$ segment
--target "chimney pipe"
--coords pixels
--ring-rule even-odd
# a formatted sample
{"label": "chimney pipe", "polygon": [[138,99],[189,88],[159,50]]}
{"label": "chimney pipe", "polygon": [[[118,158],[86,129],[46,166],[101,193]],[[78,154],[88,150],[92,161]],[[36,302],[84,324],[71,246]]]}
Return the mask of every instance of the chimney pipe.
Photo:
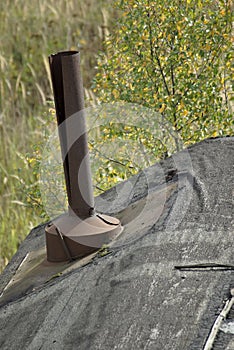
{"label": "chimney pipe", "polygon": [[96,213],[94,207],[94,200],[92,186],[91,173],[85,115],[83,87],[80,68],[80,54],[76,51],[65,51],[49,56],[49,60],[54,96],[60,142],[68,201],[68,213],[61,216],[54,220],[52,224],[46,226],[45,231],[46,235],[47,257],[48,261],[58,262],[63,261],[72,260],[83,257],[101,248],[103,244],[107,244],[123,231],[118,219],[109,216]]}

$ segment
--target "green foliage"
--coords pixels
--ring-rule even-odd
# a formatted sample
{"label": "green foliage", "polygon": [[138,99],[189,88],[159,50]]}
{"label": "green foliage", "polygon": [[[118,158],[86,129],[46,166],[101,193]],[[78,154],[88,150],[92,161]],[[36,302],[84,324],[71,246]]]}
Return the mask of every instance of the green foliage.
{"label": "green foliage", "polygon": [[89,0],[85,1],[69,0],[42,0],[38,1],[22,0],[6,0],[0,2],[0,154],[0,271],[9,260],[31,228],[40,223],[44,214],[38,184],[38,169],[40,162],[42,145],[45,139],[46,134],[50,132],[48,123],[49,109],[48,101],[52,100],[52,92],[49,78],[48,55],[59,50],[79,49],[82,55],[83,75],[86,91],[90,86],[90,82],[93,77],[97,51],[102,49],[102,40],[108,32],[106,7],[112,15],[111,0]]}
{"label": "green foliage", "polygon": [[179,134],[185,144],[196,142],[206,137],[231,134],[233,130],[232,104],[233,96],[234,75],[232,33],[232,13],[231,2],[207,0],[200,1],[160,0],[151,1],[147,0],[120,0],[115,2],[122,12],[117,27],[106,43],[107,53],[100,56],[97,73],[94,85],[94,91],[98,94],[101,101],[112,101],[121,100],[137,103],[161,112]]}
{"label": "green foliage", "polygon": [[[131,176],[136,174],[147,167],[154,164],[159,154],[163,159],[176,150],[176,143],[171,136],[160,131],[159,126],[153,118],[157,116],[146,108],[141,108],[141,116],[142,120],[140,122],[138,117],[134,119],[133,114],[137,116],[140,110],[138,105],[133,106],[129,104],[124,105],[126,115],[126,120],[118,121],[121,110],[118,104],[114,111],[113,122],[106,122],[102,115],[99,116],[103,123],[98,129],[98,133],[101,137],[96,137],[96,133],[90,132],[89,137],[89,146],[92,163],[91,163],[93,178],[93,183],[95,187],[95,194],[99,194],[104,191],[112,187],[116,184],[127,179]],[[154,133],[150,129],[152,124],[155,129]]]}

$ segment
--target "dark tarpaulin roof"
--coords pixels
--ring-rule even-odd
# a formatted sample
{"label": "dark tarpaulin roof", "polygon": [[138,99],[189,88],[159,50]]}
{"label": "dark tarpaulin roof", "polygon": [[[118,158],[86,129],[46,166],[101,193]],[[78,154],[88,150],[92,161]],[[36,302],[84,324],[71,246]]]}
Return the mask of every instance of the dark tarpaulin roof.
{"label": "dark tarpaulin roof", "polygon": [[[234,137],[208,139],[147,169],[142,173],[108,191],[96,200],[98,210],[119,216],[125,227],[124,231],[109,250],[109,254],[99,254],[83,266],[76,265],[70,270],[38,286],[28,285],[24,292],[18,287],[9,299],[5,299],[3,294],[0,312],[0,349],[107,349],[188,350],[203,349],[216,319],[230,295],[230,289],[234,287],[233,220],[233,181]],[[44,225],[32,230],[0,278],[1,289],[4,289],[29,251],[37,250],[44,246]],[[231,310],[227,319],[222,324],[215,338],[214,350],[222,349],[229,350],[234,349],[234,340],[232,324],[233,310]]]}

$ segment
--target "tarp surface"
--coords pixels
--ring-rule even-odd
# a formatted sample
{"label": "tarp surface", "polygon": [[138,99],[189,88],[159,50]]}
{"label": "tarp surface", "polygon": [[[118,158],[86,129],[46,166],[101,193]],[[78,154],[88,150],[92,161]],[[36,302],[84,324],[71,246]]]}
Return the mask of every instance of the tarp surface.
{"label": "tarp surface", "polygon": [[[28,294],[3,303],[0,312],[0,349],[71,349],[134,350],[138,349],[155,350],[203,350],[213,325],[225,302],[230,296],[230,291],[234,286],[233,207],[234,137],[205,140],[147,169],[138,175],[103,194],[96,201],[97,208],[101,211],[118,216],[126,228],[110,249],[109,254],[99,254],[86,265],[65,273],[32,291],[29,287]],[[44,245],[44,226],[40,226],[31,232],[0,278],[0,286],[4,289],[28,251],[39,249]],[[222,349],[229,350],[234,349],[234,340],[232,323],[234,312],[232,309],[227,319],[223,323],[214,342],[214,350]]]}

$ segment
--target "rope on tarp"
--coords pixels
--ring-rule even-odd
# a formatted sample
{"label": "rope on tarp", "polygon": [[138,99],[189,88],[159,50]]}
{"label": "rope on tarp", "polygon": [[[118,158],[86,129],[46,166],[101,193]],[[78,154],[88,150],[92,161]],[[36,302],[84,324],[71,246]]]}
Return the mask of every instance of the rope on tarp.
{"label": "rope on tarp", "polygon": [[190,264],[174,266],[175,269],[180,270],[188,271],[191,270],[201,270],[199,271],[206,270],[216,270],[214,271],[223,270],[234,270],[234,265],[230,264],[212,263],[208,262],[210,263],[206,263]]}
{"label": "rope on tarp", "polygon": [[214,342],[219,331],[222,323],[223,321],[228,315],[231,309],[234,304],[234,289],[231,289],[231,298],[228,299],[225,304],[222,310],[216,319],[212,327],[205,344],[203,348],[203,350],[212,350],[213,348]]}

